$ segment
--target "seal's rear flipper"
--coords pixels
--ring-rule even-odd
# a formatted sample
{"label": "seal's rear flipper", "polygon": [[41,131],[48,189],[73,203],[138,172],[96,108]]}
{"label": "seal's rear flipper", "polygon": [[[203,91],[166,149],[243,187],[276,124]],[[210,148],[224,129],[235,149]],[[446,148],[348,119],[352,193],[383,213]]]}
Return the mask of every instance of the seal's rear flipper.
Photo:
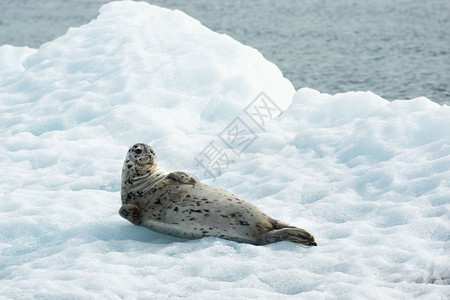
{"label": "seal's rear flipper", "polygon": [[126,219],[132,223],[138,226],[141,222],[141,215],[138,207],[134,205],[130,204],[125,204],[123,205],[122,205],[119,211],[120,216],[121,216]]}
{"label": "seal's rear flipper", "polygon": [[260,240],[260,244],[268,244],[277,242],[282,241],[288,241],[305,245],[310,246],[317,246],[314,237],[310,233],[303,229],[292,227],[288,227],[290,228],[275,229],[266,233]]}
{"label": "seal's rear flipper", "polygon": [[315,241],[314,236],[310,234],[310,233],[303,229],[297,228],[285,228],[284,231],[282,238],[283,241],[291,241],[291,242],[303,244],[309,246],[317,246],[317,244]]}

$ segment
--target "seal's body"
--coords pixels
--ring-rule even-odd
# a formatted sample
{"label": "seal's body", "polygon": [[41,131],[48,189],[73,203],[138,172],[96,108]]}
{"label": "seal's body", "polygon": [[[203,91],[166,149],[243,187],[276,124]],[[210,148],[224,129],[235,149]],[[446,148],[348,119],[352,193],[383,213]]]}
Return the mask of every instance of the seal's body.
{"label": "seal's body", "polygon": [[311,246],[316,244],[313,236],[303,229],[290,226],[273,219],[262,212],[255,206],[239,198],[227,191],[198,182],[186,173],[177,171],[168,174],[156,167],[156,156],[152,148],[145,144],[137,144],[129,149],[122,171],[122,206],[119,211],[120,215],[135,225],[141,225],[158,232],[184,238],[193,239],[208,236],[213,236],[230,240],[260,245],[286,240]]}

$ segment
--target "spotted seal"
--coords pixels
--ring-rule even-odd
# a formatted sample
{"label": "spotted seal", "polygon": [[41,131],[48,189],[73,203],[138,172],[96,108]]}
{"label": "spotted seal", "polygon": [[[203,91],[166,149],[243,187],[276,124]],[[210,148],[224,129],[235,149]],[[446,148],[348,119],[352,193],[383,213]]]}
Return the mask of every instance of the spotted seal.
{"label": "spotted seal", "polygon": [[289,241],[310,246],[317,246],[313,236],[307,231],[276,220],[263,213],[254,205],[241,199],[227,191],[201,183],[188,174],[178,171],[166,173],[156,166],[156,154],[150,146],[142,143],[138,143],[131,147],[128,152],[123,166],[121,196],[122,204],[119,213],[122,217],[134,224],[144,226],[154,231],[182,238],[193,239],[209,236],[213,236],[233,241],[261,245],[282,241]]}

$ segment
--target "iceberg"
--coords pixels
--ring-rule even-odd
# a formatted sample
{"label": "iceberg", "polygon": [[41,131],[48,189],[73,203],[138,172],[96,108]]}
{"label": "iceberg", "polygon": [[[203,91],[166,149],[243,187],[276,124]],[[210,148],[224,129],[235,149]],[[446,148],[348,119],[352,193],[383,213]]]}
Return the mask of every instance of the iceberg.
{"label": "iceberg", "polygon": [[[450,232],[450,108],[423,98],[390,102],[370,92],[350,92],[332,95],[306,88],[296,91],[277,66],[266,60],[257,50],[242,44],[226,35],[215,33],[184,13],[134,1],[119,1],[103,5],[97,19],[35,49],[2,45],[0,51],[0,295],[12,299],[118,298],[187,299],[309,298],[376,299],[446,298],[450,282],[449,240]],[[149,143],[155,150],[161,167],[168,171],[183,170],[204,181],[229,190],[253,203],[274,217],[310,230],[319,245],[313,249],[283,242],[266,246],[256,246],[211,238],[188,241],[156,233],[130,224],[119,216],[121,167],[128,147],[137,142]],[[228,160],[217,173],[202,164],[211,150]]]}

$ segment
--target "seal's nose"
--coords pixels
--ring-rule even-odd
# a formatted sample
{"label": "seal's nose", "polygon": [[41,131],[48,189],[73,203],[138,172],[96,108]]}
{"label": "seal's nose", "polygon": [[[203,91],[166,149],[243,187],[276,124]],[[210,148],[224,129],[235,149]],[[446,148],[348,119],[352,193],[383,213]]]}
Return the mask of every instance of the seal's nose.
{"label": "seal's nose", "polygon": [[142,152],[143,151],[139,148],[135,150],[136,155],[137,154],[141,154]]}

